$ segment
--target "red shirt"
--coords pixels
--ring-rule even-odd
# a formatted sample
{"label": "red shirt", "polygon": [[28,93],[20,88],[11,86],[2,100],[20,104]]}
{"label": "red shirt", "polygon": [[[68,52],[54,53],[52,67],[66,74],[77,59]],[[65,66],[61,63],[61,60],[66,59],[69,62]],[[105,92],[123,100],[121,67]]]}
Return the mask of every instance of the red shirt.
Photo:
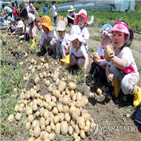
{"label": "red shirt", "polygon": [[16,8],[13,8],[12,10],[14,18],[15,17],[16,17],[18,12]]}

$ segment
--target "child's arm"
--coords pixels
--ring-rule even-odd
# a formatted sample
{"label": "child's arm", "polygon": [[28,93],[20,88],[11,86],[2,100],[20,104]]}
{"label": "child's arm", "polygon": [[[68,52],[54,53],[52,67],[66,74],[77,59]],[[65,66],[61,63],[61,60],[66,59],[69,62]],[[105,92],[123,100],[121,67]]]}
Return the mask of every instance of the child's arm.
{"label": "child's arm", "polygon": [[14,33],[11,33],[10,37],[11,37],[16,34],[16,31],[12,32]]}
{"label": "child's arm", "polygon": [[86,56],[85,61],[84,67],[83,70],[85,73],[89,62],[88,56]]}
{"label": "child's arm", "polygon": [[119,57],[115,56],[113,50],[110,55],[110,58],[114,65],[120,69],[123,69],[127,66],[128,62],[126,58],[117,58]]}
{"label": "child's arm", "polygon": [[106,74],[108,83],[112,82],[113,78],[113,74],[112,73],[111,74],[109,70],[110,66],[107,62],[105,72]]}

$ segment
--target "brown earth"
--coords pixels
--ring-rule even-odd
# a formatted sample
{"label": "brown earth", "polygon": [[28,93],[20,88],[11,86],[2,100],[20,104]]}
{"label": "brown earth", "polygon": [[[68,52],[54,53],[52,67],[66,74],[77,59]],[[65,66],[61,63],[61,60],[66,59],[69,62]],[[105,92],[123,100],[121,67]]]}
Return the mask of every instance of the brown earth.
{"label": "brown earth", "polygon": [[[127,141],[125,140],[132,141],[140,141],[141,139],[141,126],[135,123],[134,120],[136,112],[137,109],[132,106],[133,97],[132,95],[128,95],[127,97],[127,101],[123,101],[123,95],[122,95],[117,99],[111,99],[111,97],[107,96],[105,90],[105,86],[106,85],[101,82],[95,82],[93,87],[89,87],[84,84],[85,83],[79,82],[77,88],[83,95],[89,96],[90,91],[94,93],[94,98],[89,98],[89,103],[85,107],[89,112],[94,120],[95,124],[97,128],[93,129],[88,133],[86,139],[85,137],[85,141]],[[27,58],[23,57],[22,62],[24,63],[21,67],[23,72],[23,77],[27,73],[31,73],[28,69],[30,65],[29,61],[26,60],[30,60],[33,58],[38,61],[37,62],[37,63],[41,63],[40,58],[43,56],[38,56],[39,49],[34,50],[30,51],[30,49],[29,44],[24,42],[22,45],[15,37],[11,39],[7,33],[5,32],[7,31],[1,31],[2,35],[3,36],[6,43],[5,45],[2,45],[5,56],[11,60],[13,63],[15,60],[15,56],[14,58],[11,54],[11,48],[22,53],[28,52],[29,53]],[[135,58],[135,59],[139,57],[138,62],[138,70],[140,70],[140,80],[138,83],[141,87],[141,42],[137,40],[134,40],[133,43],[132,51]],[[95,40],[91,38],[95,37],[99,38],[99,29],[95,27],[89,27],[90,36],[89,47],[90,48],[95,48],[96,51],[100,44],[98,40],[97,39]],[[65,77],[64,76],[63,72],[67,72],[67,76],[68,75],[75,77],[67,71],[59,63],[56,65],[51,63],[53,62],[57,62],[50,57],[48,57],[48,61],[47,59],[48,64],[52,66],[50,72],[55,72],[53,71],[57,68],[55,67],[60,67],[62,69],[62,73],[59,78]],[[36,73],[27,81],[23,83],[23,89],[24,87],[27,91],[28,90],[34,86],[34,82],[33,79],[35,75],[38,72],[34,72]],[[47,92],[47,88],[43,82],[44,81],[40,81],[39,83],[40,87],[40,93],[44,96]],[[95,93],[97,87],[100,87],[103,91],[103,95],[99,96]],[[39,33],[37,36],[37,43],[39,43],[41,34]],[[135,37],[137,37],[141,36],[141,35],[135,34]],[[46,71],[43,69],[40,72]],[[93,53],[91,52],[88,54],[90,55]],[[50,81],[52,81],[51,77],[50,79],[49,77]],[[90,62],[92,61],[90,58]],[[4,139],[7,140],[9,139]]]}

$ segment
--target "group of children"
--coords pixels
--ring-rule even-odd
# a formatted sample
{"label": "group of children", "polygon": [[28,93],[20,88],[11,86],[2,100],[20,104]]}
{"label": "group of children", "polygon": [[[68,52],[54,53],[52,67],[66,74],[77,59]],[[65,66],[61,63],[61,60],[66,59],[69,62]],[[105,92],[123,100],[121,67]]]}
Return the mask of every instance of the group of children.
{"label": "group of children", "polygon": [[[104,24],[100,31],[100,42],[101,44],[97,51],[98,55],[99,55],[99,59],[95,59],[93,56],[93,61],[89,70],[89,76],[93,79],[97,79],[97,78],[101,79],[106,82],[114,84],[114,90],[113,95],[117,98],[119,94],[120,88],[124,94],[130,94],[134,95],[133,104],[136,108],[141,106],[141,88],[137,84],[139,77],[139,73],[137,69],[136,63],[131,51],[130,46],[132,42],[134,36],[133,32],[129,27],[127,23],[123,21],[116,21],[113,27],[109,24]],[[17,24],[19,28],[24,27],[22,30],[24,30],[24,38],[26,38],[26,25],[29,24],[29,36],[33,43],[35,41],[36,33],[36,29],[42,31],[42,35],[39,47],[45,49],[49,54],[53,53],[52,57],[55,59],[65,59],[69,53],[70,64],[75,65],[82,66],[84,71],[86,72],[89,62],[88,54],[89,50],[88,46],[89,38],[89,32],[87,28],[87,14],[86,10],[82,9],[79,12],[75,17],[74,20],[76,24],[72,26],[70,31],[70,35],[66,33],[66,21],[58,20],[56,29],[58,32],[59,37],[58,37],[54,26],[51,25],[51,21],[50,17],[46,16],[41,17],[39,16],[35,17],[32,13],[27,13],[26,9],[24,9],[20,12],[20,16],[24,22],[20,20]],[[105,47],[108,45],[114,46],[110,55],[110,62],[105,61],[104,53]]]}

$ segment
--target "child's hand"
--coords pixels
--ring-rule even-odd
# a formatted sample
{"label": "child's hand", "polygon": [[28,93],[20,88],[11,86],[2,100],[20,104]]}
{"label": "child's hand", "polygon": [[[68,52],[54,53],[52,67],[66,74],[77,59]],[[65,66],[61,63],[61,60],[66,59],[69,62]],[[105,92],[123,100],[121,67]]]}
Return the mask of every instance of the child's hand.
{"label": "child's hand", "polygon": [[13,37],[11,33],[10,37],[12,38]]}
{"label": "child's hand", "polygon": [[100,64],[101,60],[102,59],[95,59],[95,61],[93,61],[97,64]]}
{"label": "child's hand", "polygon": [[113,61],[115,56],[114,52],[112,51],[111,50],[110,57],[111,61]]}
{"label": "child's hand", "polygon": [[107,77],[108,84],[109,83],[111,83],[113,79],[114,75],[113,77],[113,74],[110,73]]}

